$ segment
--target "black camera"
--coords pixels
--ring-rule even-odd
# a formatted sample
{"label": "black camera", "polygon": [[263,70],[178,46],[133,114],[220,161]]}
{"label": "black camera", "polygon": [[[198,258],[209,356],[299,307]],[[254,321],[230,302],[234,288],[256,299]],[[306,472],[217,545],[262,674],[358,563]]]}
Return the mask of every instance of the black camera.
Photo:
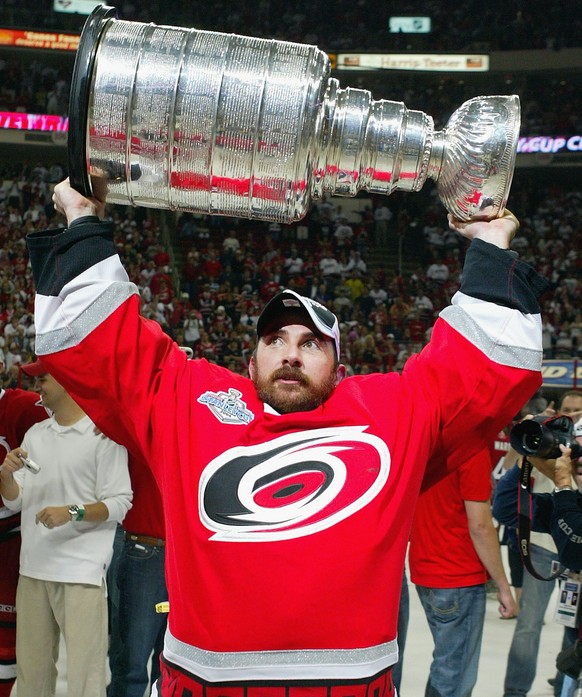
{"label": "black camera", "polygon": [[561,457],[560,444],[570,448],[572,460],[582,456],[582,446],[576,442],[573,420],[566,416],[558,416],[549,418],[545,416],[539,415],[529,419],[524,420],[513,427],[510,433],[510,443],[515,450],[522,455],[547,459],[553,459]]}

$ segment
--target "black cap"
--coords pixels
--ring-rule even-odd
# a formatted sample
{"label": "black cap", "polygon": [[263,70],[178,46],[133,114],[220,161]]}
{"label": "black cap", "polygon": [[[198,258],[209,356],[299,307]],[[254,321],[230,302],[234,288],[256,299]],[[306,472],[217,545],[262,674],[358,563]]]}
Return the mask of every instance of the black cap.
{"label": "black cap", "polygon": [[257,324],[257,336],[261,336],[269,324],[283,312],[290,309],[305,310],[318,331],[334,340],[337,356],[340,357],[340,338],[339,321],[335,314],[318,302],[310,298],[301,295],[291,290],[284,290],[275,296],[267,303],[259,317]]}

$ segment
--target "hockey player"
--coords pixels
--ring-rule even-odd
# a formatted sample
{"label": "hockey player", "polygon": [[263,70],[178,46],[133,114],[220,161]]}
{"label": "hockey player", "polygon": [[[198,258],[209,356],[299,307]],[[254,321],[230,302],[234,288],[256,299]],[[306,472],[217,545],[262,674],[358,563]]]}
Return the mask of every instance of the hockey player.
{"label": "hockey player", "polygon": [[461,289],[434,327],[430,344],[408,362],[405,372],[348,377],[339,361],[339,328],[336,316],[320,304],[286,290],[266,305],[257,324],[258,342],[250,364],[250,380],[204,360],[189,360],[158,325],[139,316],[139,296],[119,261],[101,200],[84,198],[64,181],[55,188],[54,205],[68,220],[68,229],[34,233],[28,239],[36,285],[37,352],[93,419],[114,439],[140,451],[154,472],[162,494],[167,529],[166,562],[170,609],[158,692],[162,697],[212,694],[272,697],[304,691],[324,695],[394,695],[390,667],[397,659],[396,627],[404,558],[414,506],[421,485],[443,476],[426,462],[436,444],[448,452],[448,467],[455,467],[487,443],[541,384],[541,326],[536,296],[548,286],[507,248],[519,224],[510,212],[490,222],[449,223],[472,241],[467,256]]}

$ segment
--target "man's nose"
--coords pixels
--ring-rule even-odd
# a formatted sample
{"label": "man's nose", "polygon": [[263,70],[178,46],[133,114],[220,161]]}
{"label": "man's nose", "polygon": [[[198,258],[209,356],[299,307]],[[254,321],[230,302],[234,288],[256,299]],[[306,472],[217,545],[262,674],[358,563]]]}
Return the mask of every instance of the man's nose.
{"label": "man's nose", "polygon": [[300,357],[299,347],[295,346],[287,346],[285,353],[283,357],[283,363],[296,367],[302,365],[301,356]]}

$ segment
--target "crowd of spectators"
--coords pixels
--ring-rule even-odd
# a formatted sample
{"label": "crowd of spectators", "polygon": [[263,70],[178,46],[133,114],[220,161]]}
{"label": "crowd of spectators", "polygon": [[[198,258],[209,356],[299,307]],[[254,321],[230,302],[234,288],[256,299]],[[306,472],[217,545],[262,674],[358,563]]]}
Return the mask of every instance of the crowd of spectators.
{"label": "crowd of spectators", "polygon": [[[284,284],[331,305],[343,321],[345,362],[356,372],[401,369],[407,357],[425,343],[436,315],[458,287],[465,243],[445,229],[444,209],[434,196],[392,196],[389,200],[371,197],[359,216],[345,216],[337,199],[315,203],[305,221],[290,226],[188,214],[168,223],[174,230],[176,258],[161,231],[170,216],[139,209],[111,208],[119,250],[143,298],[143,314],[156,320],[180,343],[193,347],[195,354],[226,363],[243,372],[253,341],[253,325],[262,304]],[[422,50],[423,36],[396,35],[386,32],[390,15],[417,14],[414,3],[325,2],[300,0],[291,6],[276,0],[203,5],[183,2],[112,0],[123,19],[161,23],[318,44],[325,50]],[[370,89],[374,97],[396,100],[432,115],[439,129],[462,102],[476,94],[518,93],[522,103],[522,135],[552,135],[582,132],[580,74],[474,74],[469,82],[454,76],[371,73],[348,73],[349,86]],[[570,189],[533,184],[518,177],[511,194],[523,228],[514,244],[521,254],[552,277],[557,290],[545,304],[545,357],[567,357],[580,354],[580,266],[576,251],[579,246],[580,195]],[[0,200],[0,355],[13,380],[15,367],[34,352],[33,289],[23,237],[26,232],[55,224],[50,198],[51,187],[63,177],[62,167],[20,167],[3,173]],[[485,50],[541,48],[553,50],[576,45],[580,19],[538,0],[463,4],[452,9],[444,0],[431,0],[422,10],[433,19],[429,50],[467,50],[478,43]],[[74,54],[13,52],[0,52],[0,110],[66,115]],[[83,17],[53,12],[50,0],[5,0],[6,26],[52,28],[79,30]],[[370,264],[369,248],[393,243],[399,239],[406,258],[417,262],[417,268],[404,274]]]}
{"label": "crowd of spectators", "polygon": [[[341,199],[325,199],[314,204],[305,220],[289,225],[189,213],[178,215],[142,208],[110,207],[108,213],[114,225],[116,243],[128,272],[141,294],[143,315],[156,321],[181,345],[191,347],[195,357],[204,357],[244,374],[254,343],[254,327],[262,305],[282,287],[293,288],[330,306],[340,318],[342,335],[342,360],[353,373],[401,370],[408,357],[426,344],[436,317],[459,287],[466,242],[446,227],[446,213],[433,189],[425,194],[401,194],[364,200],[358,215],[344,211]],[[522,257],[550,277],[555,289],[543,300],[544,357],[549,358],[582,357],[581,266],[581,242],[582,194],[567,187],[515,176],[510,205],[520,218],[522,228],[512,244]],[[2,173],[0,189],[0,358],[5,366],[4,384],[16,384],[20,378],[18,366],[34,356],[33,282],[23,237],[29,232],[61,224],[51,207],[51,189],[62,176],[61,167],[38,167],[16,167]],[[388,246],[404,245],[406,268],[402,273],[375,262],[373,251],[381,235]]]}
{"label": "crowd of spectators", "polygon": [[[107,4],[118,8],[122,19],[190,27],[317,44],[327,51],[352,50],[385,50],[389,47],[397,51],[440,50],[444,51],[511,50],[536,48],[556,50],[579,45],[582,19],[559,3],[548,3],[541,0],[493,0],[485,4],[476,0],[453,4],[445,0],[425,0],[420,11],[417,2],[396,0],[336,0],[332,3],[321,0],[295,0],[292,4],[281,0],[240,0],[236,2],[193,3],[186,0],[175,0],[170,3],[154,0],[108,0]],[[53,11],[53,0],[3,0],[3,14],[8,26],[35,27],[45,30],[61,30],[78,31],[83,17]],[[390,16],[416,16],[420,15],[431,17],[432,29],[431,35],[388,34]]]}
{"label": "crowd of spectators", "polygon": [[[522,111],[520,135],[525,136],[547,136],[580,134],[582,130],[582,73],[521,73],[507,74],[493,73],[473,74],[470,81],[458,76],[409,75],[405,73],[389,74],[381,72],[344,73],[340,77],[340,86],[370,90],[373,99],[384,99],[402,102],[410,109],[421,110],[433,117],[438,128],[443,128],[451,114],[466,100],[481,94],[517,94],[520,98]],[[57,60],[39,59],[23,60],[23,55],[13,51],[0,52],[0,111],[68,115],[70,86],[74,56],[62,56]]]}
{"label": "crowd of spectators", "polygon": [[[122,19],[237,33],[246,35],[316,44],[325,51],[481,51],[527,49],[550,49],[580,46],[582,19],[558,6],[539,1],[480,4],[469,2],[452,7],[444,0],[432,0],[424,6],[423,13],[432,18],[433,29],[429,35],[390,34],[387,30],[390,15],[417,15],[414,3],[373,3],[337,1],[331,4],[318,0],[295,2],[292,7],[278,0],[244,1],[233,4],[219,2],[203,5],[187,2],[162,3],[158,0],[135,3],[130,0],[112,0],[109,4],[117,6]],[[522,106],[522,136],[579,134],[582,130],[582,75],[579,71],[472,73],[470,81],[460,74],[445,75],[383,71],[337,73],[341,85],[371,90],[373,98],[402,101],[410,108],[427,112],[441,128],[456,108],[464,101],[479,94],[519,94]],[[75,54],[71,52],[43,52],[41,60],[36,53],[3,48],[0,52],[0,110],[67,115],[69,90]],[[52,12],[52,0],[24,0],[19,2],[7,0],[3,5],[7,20],[5,25],[42,29],[47,22],[73,24],[68,30],[79,32],[85,17]],[[43,2],[48,6],[41,12]]]}
{"label": "crowd of spectators", "polygon": [[68,115],[70,87],[74,56],[44,54],[23,54],[12,50],[0,53],[0,111],[58,115],[63,116]]}

